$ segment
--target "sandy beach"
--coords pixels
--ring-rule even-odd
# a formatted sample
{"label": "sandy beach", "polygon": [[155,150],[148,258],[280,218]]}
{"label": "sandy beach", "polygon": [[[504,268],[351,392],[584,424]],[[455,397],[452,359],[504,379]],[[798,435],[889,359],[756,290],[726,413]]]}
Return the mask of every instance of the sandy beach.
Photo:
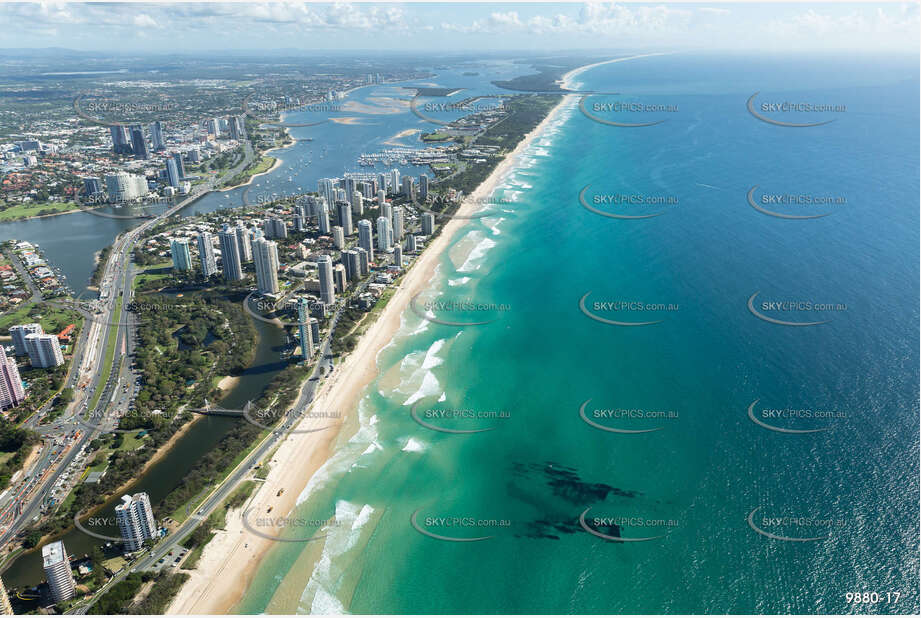
{"label": "sandy beach", "polygon": [[603,65],[627,61],[641,58],[665,55],[667,55],[671,52],[656,52],[654,53],[642,54],[619,58],[603,61],[579,67],[570,71],[563,75],[560,86],[565,89],[571,88],[572,80],[580,74],[592,68]]}
{"label": "sandy beach", "polygon": [[[378,374],[375,360],[378,352],[392,340],[400,325],[400,318],[412,298],[430,285],[441,255],[459,230],[469,222],[465,219],[482,207],[486,199],[515,167],[520,156],[557,116],[566,101],[565,98],[545,117],[465,200],[457,212],[458,218],[451,219],[414,264],[378,319],[360,339],[355,349],[323,383],[311,408],[316,411],[337,411],[343,415],[338,419],[304,417],[297,429],[329,427],[326,431],[292,434],[280,445],[272,459],[270,473],[243,508],[255,508],[257,512],[264,512],[271,506],[276,514],[291,514],[297,499],[311,478],[330,456],[345,417],[355,414],[363,390]],[[197,568],[168,609],[168,614],[221,614],[229,612],[242,598],[262,559],[275,542],[257,535],[245,529],[239,512],[228,515],[227,530],[219,532],[206,547]],[[281,531],[259,530],[270,535]]]}

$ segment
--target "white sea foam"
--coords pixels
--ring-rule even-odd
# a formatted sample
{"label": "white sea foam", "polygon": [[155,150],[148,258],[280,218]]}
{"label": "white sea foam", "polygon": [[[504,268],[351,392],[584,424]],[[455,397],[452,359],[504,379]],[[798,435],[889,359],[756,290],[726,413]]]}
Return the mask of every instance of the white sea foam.
{"label": "white sea foam", "polygon": [[[336,584],[341,575],[341,568],[337,566],[336,559],[355,547],[361,535],[363,527],[369,522],[374,510],[370,505],[366,504],[359,508],[356,504],[343,500],[338,500],[335,509],[335,521],[338,525],[324,527],[326,538],[322,554],[315,567],[302,594],[299,605],[299,612],[315,614],[346,614],[345,608],[335,595]],[[312,598],[309,609],[304,604]],[[351,521],[351,526],[343,525]]]}
{"label": "white sea foam", "polygon": [[433,396],[441,390],[440,384],[434,374],[430,371],[427,371],[424,376],[421,384],[418,390],[408,397],[404,402],[403,406],[408,406],[423,398]]}
{"label": "white sea foam", "polygon": [[470,281],[470,277],[460,277],[462,278],[448,280],[448,285],[452,287],[463,285]]}
{"label": "white sea foam", "polygon": [[482,238],[470,253],[464,263],[458,268],[458,272],[471,272],[481,268],[483,260],[490,249],[496,246],[496,242],[479,232],[475,232]]}
{"label": "white sea foam", "polygon": [[410,437],[405,443],[401,450],[404,452],[423,452],[427,449],[427,445],[420,440],[414,437]]}
{"label": "white sea foam", "polygon": [[375,417],[369,409],[370,405],[366,396],[359,401],[358,410],[359,428],[343,447],[337,450],[309,479],[304,489],[297,498],[296,504],[300,505],[309,498],[311,494],[333,479],[339,478],[351,467],[353,462],[360,456],[369,452],[373,445],[378,443],[378,432],[372,421]]}

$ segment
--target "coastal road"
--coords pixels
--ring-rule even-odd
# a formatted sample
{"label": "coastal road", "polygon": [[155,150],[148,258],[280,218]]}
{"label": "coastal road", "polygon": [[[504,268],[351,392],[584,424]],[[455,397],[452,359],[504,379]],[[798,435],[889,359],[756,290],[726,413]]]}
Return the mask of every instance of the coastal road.
{"label": "coastal road", "polygon": [[[283,422],[269,433],[204,500],[194,514],[184,521],[181,525],[131,568],[116,575],[89,600],[85,603],[68,611],[69,614],[85,614],[96,600],[107,590],[132,573],[148,570],[155,566],[160,559],[166,557],[202,522],[229,497],[239,484],[248,477],[259,462],[264,460],[277,444],[284,440],[314,399],[320,383],[318,377],[322,368],[324,375],[329,375],[333,368],[331,351],[333,334],[343,311],[344,304],[339,306],[336,312],[331,319],[327,334],[318,352],[318,360],[308,378],[304,383],[296,401],[286,414]],[[355,292],[359,292],[367,288],[367,280]]]}
{"label": "coastal road", "polygon": [[[60,427],[65,427],[67,421],[88,410],[88,404],[100,386],[106,389],[98,401],[104,412],[98,416],[110,419],[105,425],[113,426],[107,410],[112,394],[118,387],[119,377],[125,373],[117,368],[124,358],[120,353],[122,342],[126,340],[130,318],[120,319],[121,325],[114,322],[115,309],[123,300],[117,292],[119,288],[126,297],[131,288],[130,261],[134,245],[143,234],[164,219],[171,216],[212,190],[224,178],[232,178],[251,163],[254,154],[250,141],[244,141],[244,159],[219,179],[212,179],[194,190],[184,199],[157,216],[116,238],[101,277],[99,310],[93,320],[84,326],[84,331],[91,331],[84,346],[75,346],[71,372],[80,365],[79,376],[89,376],[90,382],[85,391],[77,393]],[[100,424],[96,425],[83,421],[79,438],[73,441],[50,472],[46,470],[40,473],[41,481],[29,489],[31,493],[17,498],[14,508],[15,518],[7,528],[0,532],[0,547],[5,546],[25,527],[41,514],[41,507],[56,483],[81,451],[92,439],[107,431]],[[112,359],[113,367],[106,385],[99,385],[112,328],[117,330],[116,353]],[[29,471],[24,471],[24,479],[43,469],[34,464]],[[37,464],[48,466],[48,458],[41,458]],[[38,422],[40,415],[33,415],[34,423]]]}

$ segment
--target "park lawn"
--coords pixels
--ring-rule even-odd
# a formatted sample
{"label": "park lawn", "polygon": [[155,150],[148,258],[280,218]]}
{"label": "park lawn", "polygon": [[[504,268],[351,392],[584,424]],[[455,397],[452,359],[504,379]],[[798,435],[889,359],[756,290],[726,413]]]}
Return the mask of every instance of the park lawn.
{"label": "park lawn", "polygon": [[117,450],[122,451],[134,451],[143,445],[147,436],[137,437],[137,434],[144,430],[139,429],[135,432],[124,434],[123,442]]}
{"label": "park lawn", "polygon": [[49,304],[43,304],[40,308],[36,303],[25,302],[13,311],[0,316],[0,332],[8,330],[10,326],[26,323],[39,322],[46,333],[58,333],[71,323],[76,324],[78,329],[82,326],[83,318],[77,312],[53,306]]}
{"label": "park lawn", "polygon": [[[15,205],[0,211],[0,221],[9,221],[27,218],[36,216],[40,214],[51,214],[79,210],[79,205],[73,202],[46,202],[44,203],[25,203]],[[6,204],[0,203],[0,207]]]}
{"label": "park lawn", "polygon": [[35,303],[25,301],[20,306],[13,310],[0,316],[0,331],[8,331],[9,327],[18,324],[26,323],[31,310],[35,305]]}
{"label": "park lawn", "polygon": [[156,281],[168,278],[172,275],[172,261],[165,261],[147,267],[133,279],[132,286],[134,288],[149,281]]}

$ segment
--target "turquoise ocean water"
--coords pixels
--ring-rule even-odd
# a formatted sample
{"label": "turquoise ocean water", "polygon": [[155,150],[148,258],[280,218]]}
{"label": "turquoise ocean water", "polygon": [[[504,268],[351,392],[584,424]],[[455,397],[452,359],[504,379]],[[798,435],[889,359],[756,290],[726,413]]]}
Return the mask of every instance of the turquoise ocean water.
{"label": "turquoise ocean water", "polygon": [[[919,170],[917,57],[767,58],[673,55],[599,66],[578,77],[584,88],[622,93],[584,101],[597,118],[655,126],[619,127],[590,120],[572,100],[499,188],[491,216],[472,221],[455,236],[423,301],[467,301],[487,305],[475,311],[432,311],[448,321],[493,321],[464,328],[433,323],[407,310],[398,336],[378,357],[380,374],[359,404],[357,433],[342,436],[337,454],[311,481],[297,512],[303,521],[328,520],[311,543],[276,543],[236,611],[319,613],[647,613],[909,613],[918,612],[918,354]],[[756,104],[784,101],[832,104],[826,112],[764,112],[775,121],[831,123],[801,129],[762,122],[747,111],[745,102],[756,92]],[[593,104],[617,101],[655,106],[652,111],[610,112]],[[793,204],[769,198],[776,195],[820,195],[823,204]],[[606,320],[657,323],[625,327],[589,319],[578,303],[587,294],[585,309]],[[758,212],[746,199],[752,187],[755,204],[779,214],[829,216],[794,220]],[[642,219],[609,218],[588,210],[578,200],[582,190],[589,206],[610,214],[660,215]],[[439,428],[488,431],[467,434],[438,432],[412,419],[413,404],[419,420]],[[603,203],[610,195],[629,195],[643,204]],[[853,603],[847,593],[878,593],[868,603]],[[820,325],[791,326],[760,319],[748,306],[768,319]]]}

